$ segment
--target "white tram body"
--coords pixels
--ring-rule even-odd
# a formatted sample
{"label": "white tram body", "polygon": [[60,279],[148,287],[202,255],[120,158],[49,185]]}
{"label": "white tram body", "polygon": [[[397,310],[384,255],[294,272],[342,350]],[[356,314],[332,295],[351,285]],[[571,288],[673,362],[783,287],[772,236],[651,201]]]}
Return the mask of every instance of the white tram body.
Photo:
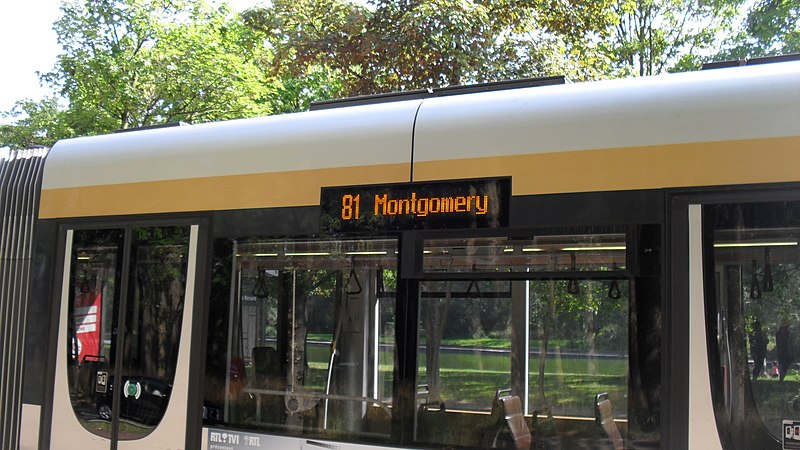
{"label": "white tram body", "polygon": [[[8,153],[0,162],[4,190],[2,332],[3,447],[112,449],[381,448],[792,448],[800,439],[800,374],[794,365],[792,332],[800,336],[800,247],[800,60],[650,77],[428,96],[260,118],[136,131],[59,141],[49,151]],[[419,193],[446,185],[455,200],[462,184],[476,193],[469,180],[500,180],[510,186],[497,222],[381,222],[330,231],[320,224],[329,188],[352,187],[348,198],[363,200],[377,190]],[[21,162],[41,161],[22,170]]]}

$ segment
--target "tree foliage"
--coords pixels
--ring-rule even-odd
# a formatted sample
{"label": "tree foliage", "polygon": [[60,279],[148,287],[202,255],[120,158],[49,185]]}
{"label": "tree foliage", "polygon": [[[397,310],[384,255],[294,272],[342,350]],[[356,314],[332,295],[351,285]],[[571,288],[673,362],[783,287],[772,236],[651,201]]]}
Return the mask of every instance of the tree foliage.
{"label": "tree foliage", "polygon": [[174,0],[89,0],[84,3],[63,3],[61,17],[54,25],[64,52],[59,57],[54,71],[45,75],[44,79],[57,87],[70,102],[70,111],[77,123],[93,123],[99,132],[180,120],[193,121],[216,120],[269,113],[266,84],[257,65],[264,52],[257,37],[239,21],[229,19],[230,14],[226,7],[215,9],[208,7],[202,2],[185,2]]}
{"label": "tree foliage", "polygon": [[613,9],[617,20],[612,34],[613,38],[602,46],[607,52],[617,75],[652,75],[668,71],[690,70],[699,68],[702,59],[719,46],[722,38],[730,32],[733,20],[744,0],[618,0]]}
{"label": "tree foliage", "polygon": [[[42,80],[54,88],[65,100],[66,108],[58,113],[60,126],[47,130],[47,137],[55,138],[111,132],[115,130],[178,121],[199,122],[262,115],[272,112],[270,101],[272,88],[261,67],[270,56],[263,44],[263,37],[247,26],[224,5],[214,9],[201,1],[163,0],[65,0],[61,7],[62,15],[54,25],[62,50],[53,70],[43,75]],[[47,101],[37,109],[31,104],[18,104],[18,111],[29,114],[32,123],[21,121],[3,130],[3,143],[15,147],[26,145],[23,140],[15,140],[14,136],[34,135],[40,132],[30,125],[48,119],[57,103]]]}
{"label": "tree foliage", "polygon": [[787,54],[800,52],[800,3],[796,0],[762,0],[757,2],[751,7],[737,32],[727,39],[725,48],[715,56],[716,60],[742,59]]}
{"label": "tree foliage", "polygon": [[235,15],[225,3],[211,7],[202,0],[64,0],[55,28],[62,50],[53,70],[40,77],[60,95],[52,99],[21,101],[2,117],[14,119],[14,124],[0,126],[0,144],[17,148],[35,144],[49,145],[58,139],[176,121],[201,122],[304,110],[314,100],[559,74],[576,81],[697,69],[703,60],[757,57],[800,51],[800,8],[796,0],[759,0],[751,6],[738,30],[733,29],[744,0],[370,0],[367,6],[347,0],[277,0]]}
{"label": "tree foliage", "polygon": [[488,2],[464,0],[376,1],[368,8],[343,0],[297,1],[278,0],[269,5],[244,12],[244,21],[254,29],[265,33],[275,56],[271,70],[273,75],[283,74],[298,78],[314,68],[327,67],[340,76],[342,94],[353,96],[540,75],[559,71],[569,63],[567,52],[570,45],[583,40],[611,19],[603,2],[582,2],[565,0]]}
{"label": "tree foliage", "polygon": [[28,99],[18,101],[11,111],[0,114],[0,117],[17,119],[14,125],[6,124],[0,125],[0,147],[10,147],[16,149],[29,148],[39,146],[51,147],[58,139],[74,136],[74,131],[68,123],[65,110],[60,107],[56,97],[48,97],[38,102]]}

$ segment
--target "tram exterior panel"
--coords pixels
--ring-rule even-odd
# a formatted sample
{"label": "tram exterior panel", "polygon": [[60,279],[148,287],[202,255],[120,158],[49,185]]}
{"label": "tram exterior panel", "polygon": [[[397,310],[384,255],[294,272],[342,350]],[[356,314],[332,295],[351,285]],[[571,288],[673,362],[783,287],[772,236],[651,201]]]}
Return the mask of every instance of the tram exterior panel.
{"label": "tram exterior panel", "polygon": [[[131,132],[61,141],[51,149],[45,162],[37,224],[36,268],[29,298],[28,345],[28,380],[20,413],[21,448],[203,448],[755,448],[792,448],[794,425],[800,426],[800,374],[794,360],[800,318],[792,312],[799,295],[800,183],[800,61],[647,78],[549,86],[411,100],[263,118]],[[446,230],[411,221],[411,228],[384,227],[377,217],[360,231],[341,233],[320,227],[322,188],[353,186],[333,224],[345,221],[372,187],[391,194],[409,188],[443,214],[456,214],[449,202],[479,196],[469,179],[511,179],[507,226],[477,229],[474,215]],[[452,190],[434,193],[441,180]]]}

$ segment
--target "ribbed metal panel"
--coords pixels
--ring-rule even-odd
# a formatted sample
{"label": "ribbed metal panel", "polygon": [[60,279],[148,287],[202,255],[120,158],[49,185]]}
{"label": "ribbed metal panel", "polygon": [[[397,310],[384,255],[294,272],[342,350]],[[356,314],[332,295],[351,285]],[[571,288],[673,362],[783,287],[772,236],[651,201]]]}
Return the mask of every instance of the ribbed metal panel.
{"label": "ribbed metal panel", "polygon": [[30,283],[30,271],[33,248],[33,234],[44,162],[48,150],[42,149],[14,151],[0,150],[0,412],[0,449],[15,449],[19,447],[20,414],[22,399],[22,380],[23,376],[26,312]]}

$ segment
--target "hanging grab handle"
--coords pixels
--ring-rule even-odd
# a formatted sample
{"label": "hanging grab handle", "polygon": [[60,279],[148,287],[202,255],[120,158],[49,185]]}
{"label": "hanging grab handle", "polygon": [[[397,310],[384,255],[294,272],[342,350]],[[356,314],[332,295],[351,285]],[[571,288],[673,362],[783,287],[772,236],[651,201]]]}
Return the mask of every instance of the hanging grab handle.
{"label": "hanging grab handle", "polygon": [[385,293],[384,274],[382,266],[379,267],[376,273],[376,291],[378,297],[382,297]]}
{"label": "hanging grab handle", "polygon": [[[353,257],[351,264],[351,270],[346,285],[346,289],[347,295],[355,295],[361,293],[363,289],[356,272],[354,259]],[[350,291],[352,283],[355,283],[356,289]]]}
{"label": "hanging grab handle", "polygon": [[266,269],[263,267],[258,267],[258,274],[256,280],[255,285],[252,291],[252,295],[258,298],[264,299],[268,297],[268,290],[266,284]]}
{"label": "hanging grab handle", "polygon": [[[618,280],[612,280],[609,287],[608,293],[608,297],[615,300],[619,299],[621,296],[621,292],[619,286]],[[619,269],[616,263],[614,261],[612,264],[612,271],[618,271]]]}
{"label": "hanging grab handle", "polygon": [[770,255],[770,251],[769,247],[765,247],[765,265],[763,281],[763,292],[772,292],[774,289],[774,285],[772,273]]}
{"label": "hanging grab handle", "polygon": [[[580,292],[579,284],[577,279],[570,279],[567,283],[567,293],[574,295],[578,295]],[[574,252],[570,254],[571,259],[570,268],[572,272],[576,272],[576,255]]]}
{"label": "hanging grab handle", "polygon": [[615,300],[619,299],[621,296],[621,292],[617,280],[612,280],[611,284],[610,285],[608,293],[608,297]]}
{"label": "hanging grab handle", "polygon": [[752,262],[752,274],[750,290],[750,299],[760,299],[762,295],[762,291],[758,279],[757,273],[758,265],[755,259]]}
{"label": "hanging grab handle", "polygon": [[88,276],[88,274],[85,270],[83,273],[82,282],[80,288],[80,292],[83,293],[87,293],[92,289],[89,285]]}

